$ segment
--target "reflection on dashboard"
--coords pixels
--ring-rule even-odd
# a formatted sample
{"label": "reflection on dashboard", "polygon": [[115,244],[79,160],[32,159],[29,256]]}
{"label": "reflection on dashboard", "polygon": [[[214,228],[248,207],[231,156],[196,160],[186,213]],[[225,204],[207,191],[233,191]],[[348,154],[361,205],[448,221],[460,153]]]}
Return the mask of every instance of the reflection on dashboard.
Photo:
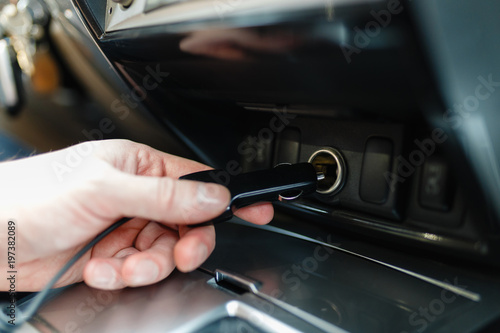
{"label": "reflection on dashboard", "polygon": [[301,43],[300,38],[292,34],[285,32],[272,32],[272,34],[259,33],[249,30],[231,29],[233,30],[206,30],[194,32],[186,37],[181,41],[179,46],[182,51],[193,54],[228,60],[239,60],[251,58],[252,52],[259,52],[272,54],[275,53],[285,53],[291,51]]}

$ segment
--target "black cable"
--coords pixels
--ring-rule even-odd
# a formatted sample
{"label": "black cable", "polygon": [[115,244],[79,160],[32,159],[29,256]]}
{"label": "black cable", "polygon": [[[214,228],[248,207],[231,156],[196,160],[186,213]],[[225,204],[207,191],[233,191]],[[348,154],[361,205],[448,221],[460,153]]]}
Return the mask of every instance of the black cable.
{"label": "black cable", "polygon": [[41,291],[31,300],[29,305],[26,310],[22,312],[16,309],[16,324],[14,325],[7,323],[12,319],[4,313],[4,304],[0,308],[0,332],[4,333],[12,332],[20,327],[34,316],[41,306],[46,300],[49,293],[52,288],[57,282],[81,257],[101,240],[113,231],[131,219],[132,218],[122,218],[99,234],[91,241],[86,245],[67,262]]}

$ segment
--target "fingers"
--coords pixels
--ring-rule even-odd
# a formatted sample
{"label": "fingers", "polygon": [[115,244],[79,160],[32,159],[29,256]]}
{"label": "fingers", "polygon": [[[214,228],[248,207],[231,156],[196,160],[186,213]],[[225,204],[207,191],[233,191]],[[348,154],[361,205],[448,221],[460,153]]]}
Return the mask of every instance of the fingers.
{"label": "fingers", "polygon": [[124,172],[138,175],[162,177],[168,176],[176,179],[186,174],[210,169],[209,167],[198,162],[163,152],[155,149],[146,145],[127,140],[117,139],[115,140],[108,140],[98,141],[99,146],[96,152],[96,156],[110,164],[115,168]]}
{"label": "fingers", "polygon": [[[119,258],[96,258],[90,260],[86,265],[83,272],[83,278],[86,284],[95,288],[107,290],[112,290],[124,288],[126,285],[121,276],[121,270],[125,259]],[[130,251],[134,251],[131,248]]]}
{"label": "fingers", "polygon": [[155,283],[167,277],[175,268],[175,263],[173,259],[173,249],[178,238],[169,233],[164,233],[153,242],[150,248],[128,257],[125,261],[122,268],[122,279],[128,286],[135,287],[147,285]]}
{"label": "fingers", "polygon": [[92,287],[110,290],[123,288],[128,286],[134,287],[152,284],[163,279],[171,273],[175,267],[175,263],[173,257],[173,249],[179,237],[177,231],[162,227],[154,222],[150,222],[137,237],[135,247],[128,247],[123,249],[118,252],[111,258],[92,258],[87,264],[84,270],[83,277],[85,282]]}
{"label": "fingers", "polygon": [[189,272],[199,267],[208,257],[212,252],[215,247],[215,230],[213,226],[207,226],[192,228],[185,226],[181,226],[179,232],[181,237],[174,249],[174,259],[178,269],[183,272]]}
{"label": "fingers", "polygon": [[229,191],[221,185],[173,179],[168,177],[149,177],[132,175],[120,172],[115,172],[104,179],[104,186],[98,186],[100,196],[104,198],[97,205],[93,205],[92,209],[102,216],[112,219],[116,219],[122,216],[135,216],[170,224],[188,224],[204,222],[214,218],[221,214],[228,207],[230,196]]}
{"label": "fingers", "polygon": [[259,203],[246,207],[242,208],[235,212],[235,215],[242,219],[255,224],[263,225],[269,223],[272,219],[274,215],[274,209],[271,203]]}
{"label": "fingers", "polygon": [[[167,223],[186,224],[204,222],[219,215],[227,206],[229,196],[227,190],[210,185],[195,185],[183,183],[173,182],[165,177],[176,179],[181,176],[190,173],[209,169],[209,167],[200,163],[162,152],[145,145],[126,140],[109,140],[101,145],[99,156],[112,164],[116,169],[118,177],[106,175],[109,184],[104,187],[115,191],[108,196],[114,196],[120,206],[119,210],[114,204],[114,200],[107,201],[108,211],[101,214],[108,217],[114,212],[113,218],[118,218],[122,216],[138,216]],[[273,215],[272,205],[259,205],[261,204],[239,210],[236,215],[250,222],[258,224],[264,224],[270,221]]]}
{"label": "fingers", "polygon": [[87,264],[83,272],[84,281],[92,287],[110,290],[123,288],[127,286],[134,287],[147,285],[158,282],[168,276],[176,266],[182,271],[192,271],[204,262],[212,251],[215,245],[215,234],[213,226],[194,228],[180,227],[181,241],[176,231],[165,228],[155,223],[149,223],[137,238],[135,248],[131,247],[123,249],[111,258],[93,258]]}
{"label": "fingers", "polygon": [[[173,179],[168,177],[153,177],[139,176],[116,172],[116,175],[107,176],[105,186],[101,186],[107,193],[108,200],[103,201],[101,206],[93,206],[93,209],[103,209],[102,215],[116,219],[122,216],[134,216],[172,224],[193,224],[208,221],[220,215],[227,208],[230,198],[230,194],[227,188],[216,184]],[[266,224],[272,219],[274,211],[272,205],[268,203],[262,203],[239,209],[236,215],[243,219],[256,224]]]}

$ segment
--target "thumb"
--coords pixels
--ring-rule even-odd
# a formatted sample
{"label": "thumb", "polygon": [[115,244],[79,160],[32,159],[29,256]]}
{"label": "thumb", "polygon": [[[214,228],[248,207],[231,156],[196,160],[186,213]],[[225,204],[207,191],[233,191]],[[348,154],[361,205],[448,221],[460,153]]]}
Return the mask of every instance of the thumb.
{"label": "thumb", "polygon": [[230,196],[228,189],[218,184],[206,183],[163,177],[140,176],[119,172],[116,176],[107,178],[109,183],[106,187],[109,200],[107,206],[114,210],[114,214],[110,211],[114,218],[124,216],[145,218],[165,223],[184,224],[191,224],[204,222],[214,218],[221,214],[229,206]]}

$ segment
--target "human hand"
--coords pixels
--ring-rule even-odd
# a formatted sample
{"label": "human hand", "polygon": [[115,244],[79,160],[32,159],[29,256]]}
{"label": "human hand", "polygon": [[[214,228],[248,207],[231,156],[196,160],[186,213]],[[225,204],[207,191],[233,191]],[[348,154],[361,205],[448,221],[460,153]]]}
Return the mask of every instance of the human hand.
{"label": "human hand", "polygon": [[[16,224],[16,268],[18,272],[17,291],[39,291],[74,254],[99,233],[122,217],[136,217],[115,230],[84,255],[59,281],[56,286],[63,286],[84,280],[90,286],[102,289],[117,289],[129,286],[135,287],[154,283],[163,279],[176,267],[181,271],[187,272],[195,269],[204,262],[215,247],[215,232],[213,226],[191,228],[187,226],[209,220],[221,214],[230,201],[229,191],[223,186],[176,179],[182,175],[208,169],[205,165],[161,152],[144,145],[125,140],[104,140],[84,143],[58,151],[0,164],[0,219],[4,225],[0,231],[1,244],[7,244],[7,222],[12,219]],[[273,207],[267,203],[239,209],[236,215],[255,224],[266,224],[273,217]],[[8,263],[6,258],[0,258],[0,268]],[[6,290],[6,279],[0,283],[1,290]],[[3,250],[1,256],[8,252]]]}

